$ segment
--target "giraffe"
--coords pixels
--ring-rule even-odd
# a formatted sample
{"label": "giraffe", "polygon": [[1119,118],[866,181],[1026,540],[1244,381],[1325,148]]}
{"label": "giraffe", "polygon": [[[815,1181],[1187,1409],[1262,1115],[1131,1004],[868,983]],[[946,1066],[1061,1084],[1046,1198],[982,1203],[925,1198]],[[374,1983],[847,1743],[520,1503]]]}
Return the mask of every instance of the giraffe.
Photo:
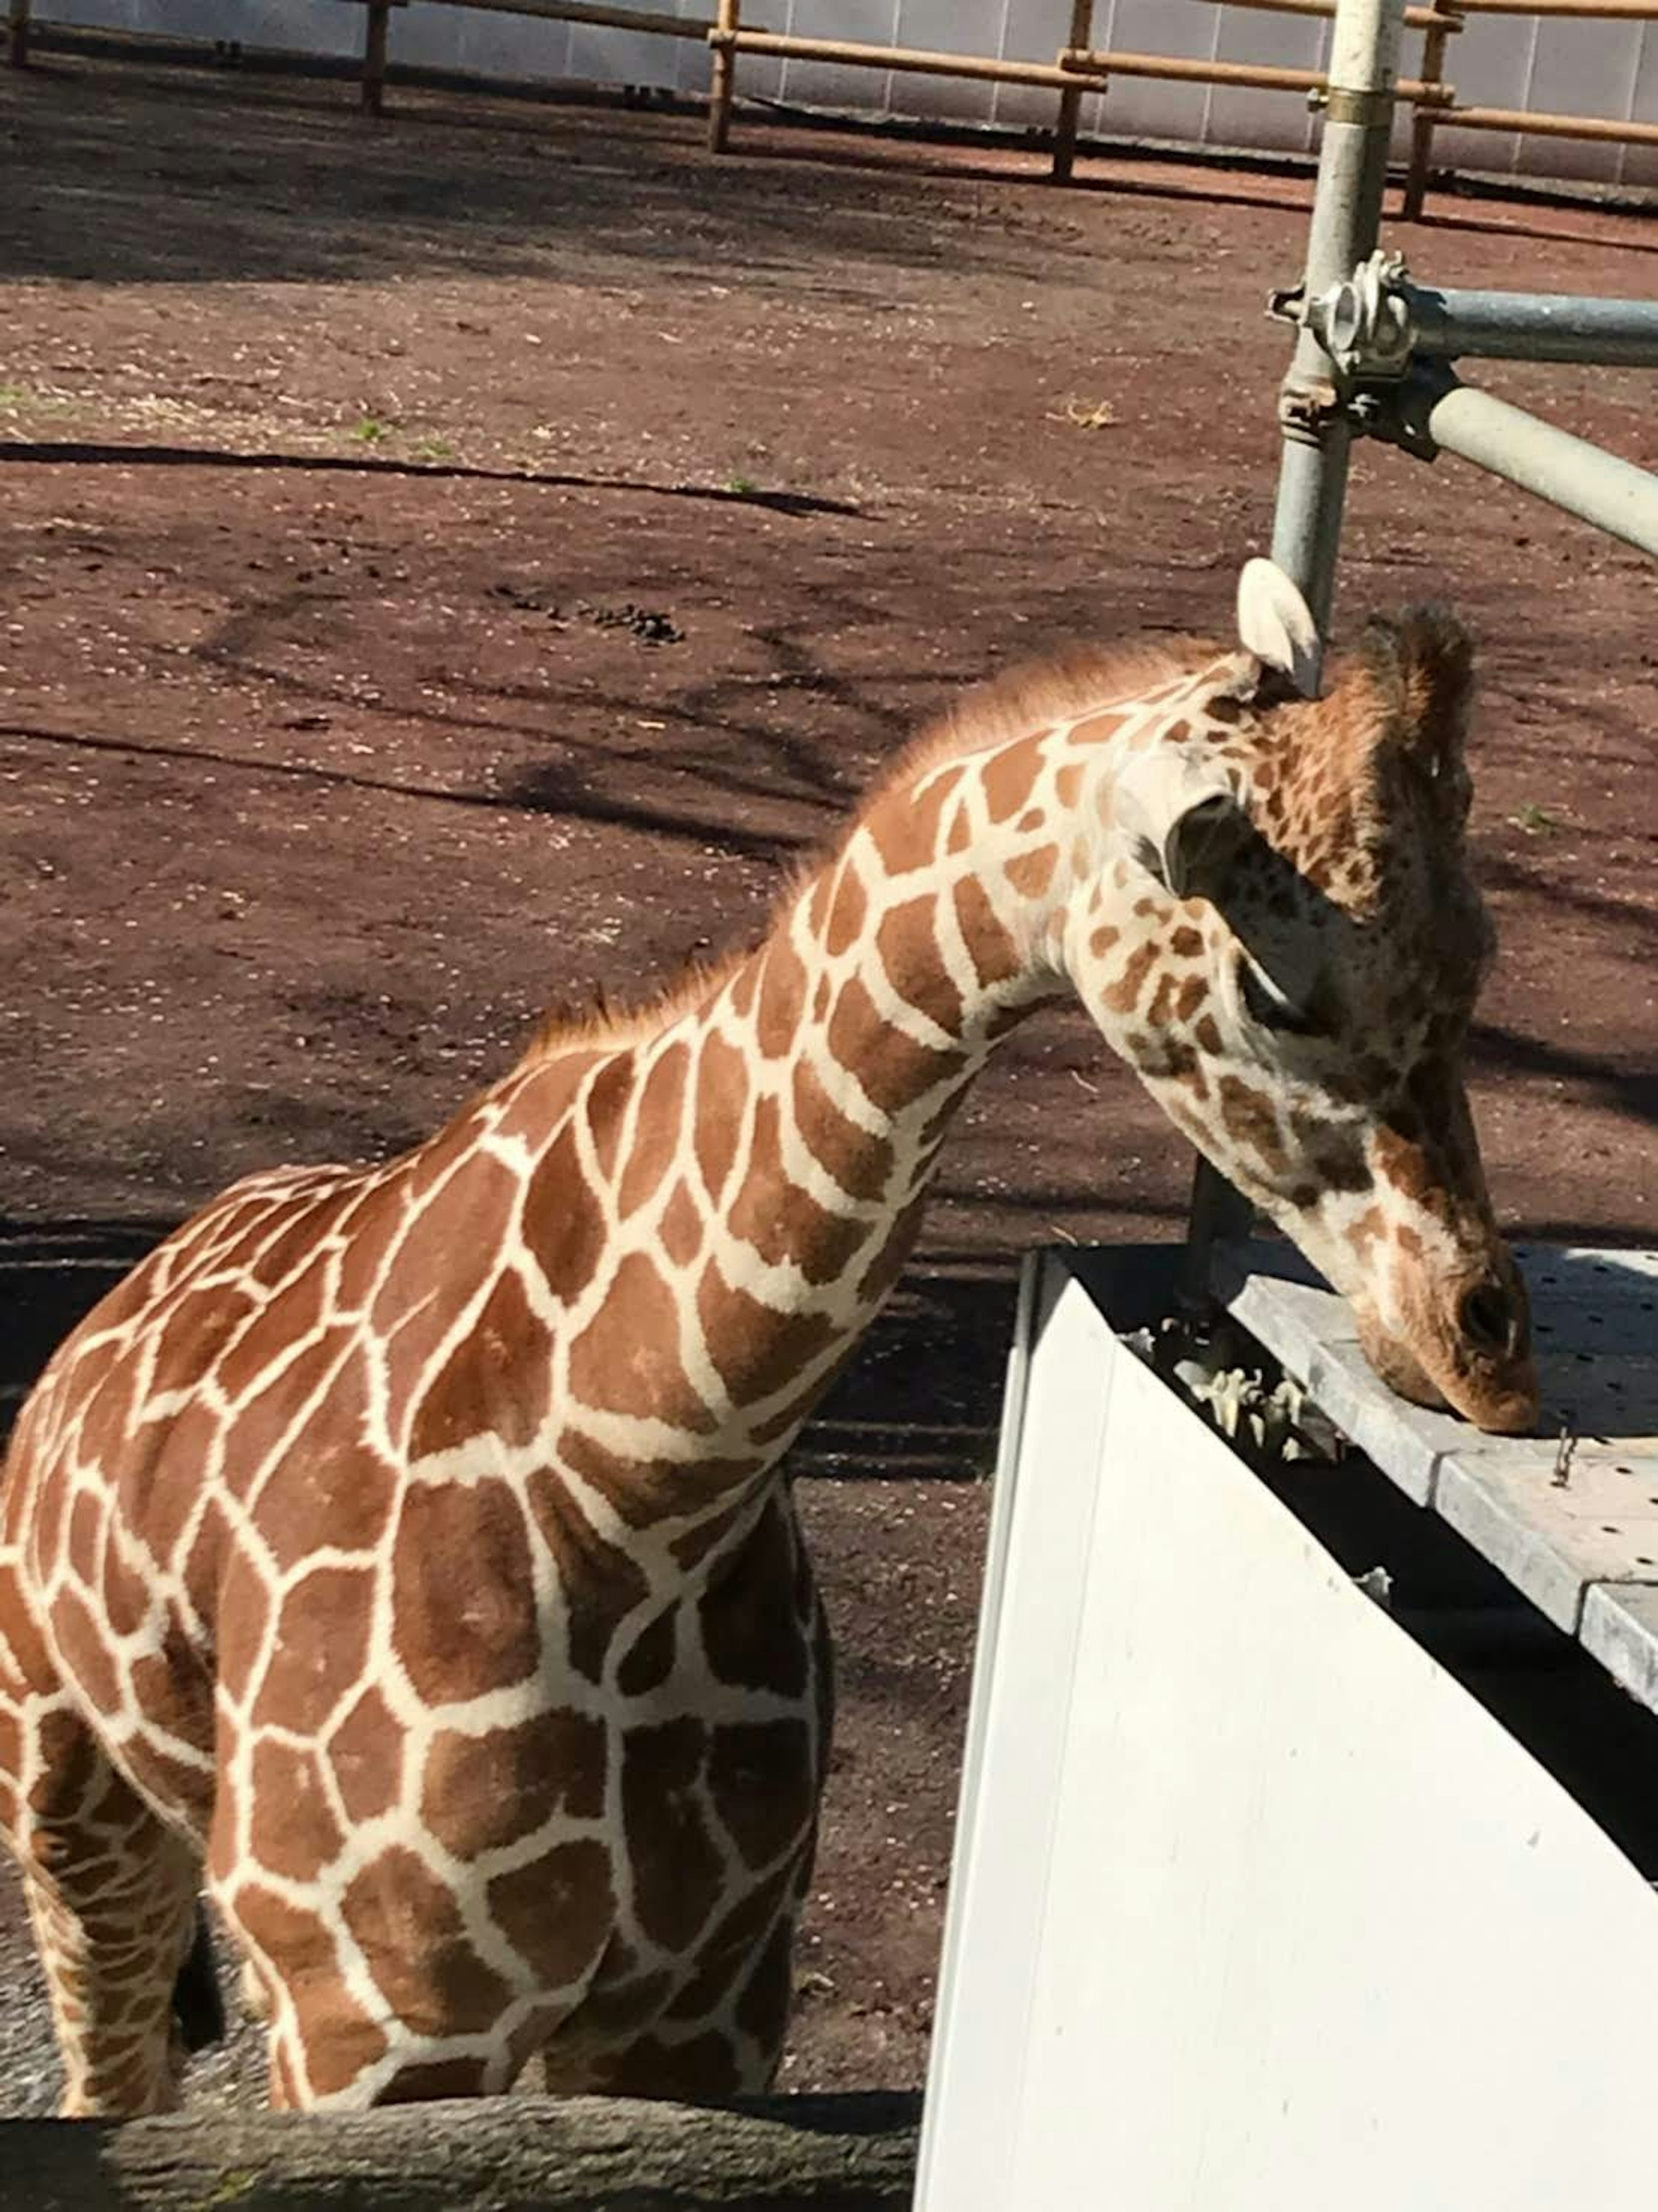
{"label": "giraffe", "polygon": [[972,698],[905,755],[824,860],[789,890],[763,942],[633,1012],[548,1026],[517,1065],[428,1141],[383,1165],[287,1169],[239,1182],[147,1257],[58,1350],[20,1419],[0,1495],[0,1815],[23,1873],[66,2069],[65,2113],[139,2113],[177,2102],[203,1874],[266,2018],[274,2103],[317,2108],[501,2090],[538,2051],[550,2088],[695,2097],[765,2085],[777,2062],[824,1774],[831,1703],[825,1620],[780,1463],[900,1273],[950,1116],[998,1042],[1037,1006],[1072,994],[1176,1125],[1289,1233],[1353,1304],[1370,1357],[1396,1389],[1499,1431],[1526,1427],[1537,1409],[1524,1291],[1494,1221],[1461,1079],[1462,1046],[1491,941],[1464,848],[1470,643],[1446,614],[1373,622],[1321,699],[1301,697],[1311,621],[1287,580],[1252,562],[1240,588],[1239,638],[1085,653]]}

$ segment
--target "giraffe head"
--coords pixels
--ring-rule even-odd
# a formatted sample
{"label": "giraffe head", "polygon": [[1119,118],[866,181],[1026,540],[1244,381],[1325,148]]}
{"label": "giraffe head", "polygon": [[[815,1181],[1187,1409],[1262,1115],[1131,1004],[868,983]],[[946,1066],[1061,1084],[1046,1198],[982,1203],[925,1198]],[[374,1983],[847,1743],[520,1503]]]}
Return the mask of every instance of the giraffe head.
{"label": "giraffe head", "polygon": [[1217,1166],[1295,1241],[1352,1304],[1371,1364],[1400,1394],[1504,1432],[1529,1427],[1539,1407],[1524,1287],[1494,1220],[1464,1085],[1464,1043],[1493,941],[1465,850],[1470,786],[1463,756],[1473,665],[1467,635],[1442,611],[1374,621],[1321,697],[1300,696],[1317,647],[1312,620],[1287,578],[1252,562],[1239,596],[1243,652],[1204,654],[1157,706],[1123,730],[1108,793],[1103,866],[1078,878],[1066,921],[1066,966],[1096,1020],[1175,1120]]}

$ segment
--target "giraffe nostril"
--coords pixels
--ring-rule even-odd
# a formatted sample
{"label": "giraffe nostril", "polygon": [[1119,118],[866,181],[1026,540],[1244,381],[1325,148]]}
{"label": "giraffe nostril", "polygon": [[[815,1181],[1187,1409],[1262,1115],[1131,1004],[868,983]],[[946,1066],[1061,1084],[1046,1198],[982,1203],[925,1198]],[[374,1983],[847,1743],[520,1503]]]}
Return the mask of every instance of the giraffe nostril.
{"label": "giraffe nostril", "polygon": [[1503,1285],[1487,1280],[1465,1292],[1458,1306],[1458,1322],[1464,1335],[1479,1350],[1497,1354],[1512,1353],[1516,1348],[1521,1333],[1521,1316],[1515,1299]]}

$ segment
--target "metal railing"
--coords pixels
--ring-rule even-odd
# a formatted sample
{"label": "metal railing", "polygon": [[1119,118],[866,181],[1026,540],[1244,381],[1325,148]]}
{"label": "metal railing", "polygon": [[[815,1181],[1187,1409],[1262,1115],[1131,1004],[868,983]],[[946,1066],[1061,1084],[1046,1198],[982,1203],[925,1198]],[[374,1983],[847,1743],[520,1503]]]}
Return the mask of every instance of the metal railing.
{"label": "metal railing", "polygon": [[[1096,48],[1092,44],[1096,0],[1069,0],[1066,40],[1052,63],[785,33],[743,19],[742,0],[721,0],[709,15],[686,15],[583,0],[446,0],[449,5],[708,44],[712,50],[708,141],[716,152],[729,148],[741,56],[828,63],[884,75],[911,74],[1050,90],[1056,95],[1051,159],[1053,175],[1063,182],[1073,174],[1083,96],[1107,94],[1114,77],[1284,92],[1320,105],[1328,95],[1332,76],[1319,70]],[[1436,131],[1445,127],[1658,147],[1658,122],[1461,105],[1445,71],[1452,40],[1470,16],[1498,14],[1582,21],[1658,21],[1658,0],[1429,0],[1405,7],[1403,27],[1424,34],[1418,76],[1395,79],[1393,95],[1415,111],[1405,199],[1407,215],[1420,216],[1432,178]],[[360,81],[361,104],[372,113],[383,110],[392,12],[410,0],[349,0],[366,12]],[[1279,15],[1327,19],[1337,13],[1337,0],[1210,0],[1210,3]],[[33,0],[8,0],[8,58],[15,68],[27,63]]]}
{"label": "metal railing", "polygon": [[[1303,283],[1274,298],[1274,309],[1297,327],[1295,349],[1278,404],[1283,447],[1272,555],[1301,589],[1323,635],[1328,631],[1351,445],[1357,436],[1379,437],[1424,460],[1448,452],[1658,557],[1658,477],[1459,379],[1449,363],[1462,357],[1658,368],[1658,305],[1643,301],[1431,289],[1412,281],[1400,259],[1377,251],[1397,58],[1404,27],[1403,0],[1339,0],[1331,70],[1334,84],[1324,132]],[[1251,1208],[1206,1163],[1198,1166],[1189,1230],[1188,1284],[1198,1289],[1206,1281],[1213,1243],[1248,1233]],[[1597,0],[1603,11],[1635,14],[1633,8]]]}

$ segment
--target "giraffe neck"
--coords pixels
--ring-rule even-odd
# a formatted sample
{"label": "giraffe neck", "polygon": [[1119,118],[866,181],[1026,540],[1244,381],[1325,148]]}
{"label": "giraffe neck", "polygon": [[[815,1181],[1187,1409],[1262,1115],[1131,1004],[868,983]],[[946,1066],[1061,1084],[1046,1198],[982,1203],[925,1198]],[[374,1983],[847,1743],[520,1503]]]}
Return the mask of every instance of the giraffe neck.
{"label": "giraffe neck", "polygon": [[1037,1004],[1063,994],[1078,882],[1098,883],[1108,781],[1125,716],[1108,711],[918,768],[870,804],[832,859],[781,908],[766,942],[691,998],[616,1036],[549,1043],[495,1096],[495,1141],[528,1146],[523,1237],[539,1276],[528,1304],[562,1307],[551,1337],[559,1465],[598,1481],[610,1499],[695,1470],[686,1495],[708,1503],[763,1479],[886,1297],[914,1240],[927,1185],[950,1117],[999,1040]]}

